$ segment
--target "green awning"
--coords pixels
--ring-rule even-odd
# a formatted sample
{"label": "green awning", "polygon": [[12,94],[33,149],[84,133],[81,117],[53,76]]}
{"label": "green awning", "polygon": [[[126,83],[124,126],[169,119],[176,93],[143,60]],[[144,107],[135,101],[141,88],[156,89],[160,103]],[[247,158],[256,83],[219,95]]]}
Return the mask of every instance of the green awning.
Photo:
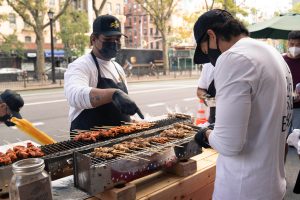
{"label": "green awning", "polygon": [[248,29],[250,33],[250,37],[255,38],[261,38],[282,39],[287,39],[288,37],[288,33],[291,31],[296,30],[300,30],[300,14],[285,14],[287,15],[278,16],[266,21],[255,24],[249,26]]}

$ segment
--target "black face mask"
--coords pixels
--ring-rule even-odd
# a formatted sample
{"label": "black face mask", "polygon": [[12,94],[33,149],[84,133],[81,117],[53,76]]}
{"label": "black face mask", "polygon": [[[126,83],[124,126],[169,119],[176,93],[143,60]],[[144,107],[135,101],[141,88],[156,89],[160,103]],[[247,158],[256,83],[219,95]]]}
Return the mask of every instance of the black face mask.
{"label": "black face mask", "polygon": [[218,43],[218,39],[217,42],[217,49],[215,49],[209,48],[209,39],[208,41],[208,57],[212,65],[215,66],[216,64],[216,62],[218,58],[222,53],[219,48]]}
{"label": "black face mask", "polygon": [[120,49],[120,47],[121,45],[115,42],[102,42],[102,49],[99,49],[100,54],[104,57],[104,58],[109,59],[116,57],[117,54]]}
{"label": "black face mask", "polygon": [[0,122],[4,122],[7,126],[12,126],[16,125],[8,120],[12,117],[8,114],[7,114],[1,117],[0,118]]}

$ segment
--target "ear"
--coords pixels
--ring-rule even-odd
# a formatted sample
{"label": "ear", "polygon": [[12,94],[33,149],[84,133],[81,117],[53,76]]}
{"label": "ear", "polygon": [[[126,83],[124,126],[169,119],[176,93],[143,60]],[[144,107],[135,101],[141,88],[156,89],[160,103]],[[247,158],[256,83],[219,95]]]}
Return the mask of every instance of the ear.
{"label": "ear", "polygon": [[96,36],[93,34],[91,34],[90,39],[90,43],[91,47],[96,40]]}
{"label": "ear", "polygon": [[208,29],[207,32],[207,33],[209,37],[210,41],[216,41],[216,35],[212,29]]}

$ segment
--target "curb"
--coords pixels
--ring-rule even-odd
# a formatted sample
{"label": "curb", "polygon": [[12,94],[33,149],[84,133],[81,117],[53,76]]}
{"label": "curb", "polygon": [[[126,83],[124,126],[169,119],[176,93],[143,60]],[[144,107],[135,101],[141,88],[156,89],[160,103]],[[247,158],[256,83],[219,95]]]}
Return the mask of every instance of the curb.
{"label": "curb", "polygon": [[[159,79],[161,78],[143,79],[145,78],[137,79],[133,80],[127,79],[127,83],[135,83],[152,82],[164,81],[177,80],[190,80],[188,79],[194,80],[198,78],[198,75],[193,75],[190,77],[182,77],[172,78],[174,77],[169,78],[165,78]],[[63,88],[64,86],[64,84],[60,85],[54,85],[48,84],[50,85],[40,86],[29,86],[25,88],[21,88],[17,87],[18,88],[11,87],[10,89],[17,91],[24,91],[37,90],[41,90],[54,89]],[[4,91],[7,88],[3,88]]]}

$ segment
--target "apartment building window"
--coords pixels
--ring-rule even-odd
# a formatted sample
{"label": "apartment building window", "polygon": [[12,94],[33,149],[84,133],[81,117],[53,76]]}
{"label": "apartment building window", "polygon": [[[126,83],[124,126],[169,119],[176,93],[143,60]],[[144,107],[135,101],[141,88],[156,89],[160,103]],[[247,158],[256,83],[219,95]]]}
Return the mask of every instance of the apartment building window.
{"label": "apartment building window", "polygon": [[159,42],[156,42],[156,49],[159,49]]}
{"label": "apartment building window", "polygon": [[136,19],[137,20],[135,15],[134,18],[134,23],[136,23]]}
{"label": "apartment building window", "polygon": [[143,29],[143,35],[147,35],[147,29]]}
{"label": "apartment building window", "polygon": [[143,16],[143,20],[145,24],[147,21],[147,16]]}
{"label": "apartment building window", "polygon": [[158,35],[159,33],[157,27],[156,30],[155,35]]}
{"label": "apartment building window", "polygon": [[112,4],[109,2],[105,3],[107,4],[107,10],[108,14],[112,14]]}
{"label": "apartment building window", "polygon": [[25,36],[25,43],[31,43],[32,42],[31,37],[32,36]]}
{"label": "apartment building window", "polygon": [[49,6],[55,6],[55,0],[49,0]]}
{"label": "apartment building window", "polygon": [[14,24],[15,26],[16,22],[16,15],[13,13],[9,13],[8,19],[10,24]]}
{"label": "apartment building window", "polygon": [[151,41],[150,45],[150,49],[153,49],[153,43]]}
{"label": "apartment building window", "polygon": [[138,31],[134,30],[134,36],[137,36],[137,32]]}
{"label": "apartment building window", "polygon": [[128,0],[124,0],[124,4],[127,4],[128,2]]}
{"label": "apartment building window", "polygon": [[119,15],[121,14],[121,6],[118,2],[116,5],[116,14]]}
{"label": "apartment building window", "polygon": [[153,35],[153,28],[150,28],[150,35]]}
{"label": "apartment building window", "polygon": [[131,17],[128,17],[128,22],[129,26],[132,26],[132,21]]}

